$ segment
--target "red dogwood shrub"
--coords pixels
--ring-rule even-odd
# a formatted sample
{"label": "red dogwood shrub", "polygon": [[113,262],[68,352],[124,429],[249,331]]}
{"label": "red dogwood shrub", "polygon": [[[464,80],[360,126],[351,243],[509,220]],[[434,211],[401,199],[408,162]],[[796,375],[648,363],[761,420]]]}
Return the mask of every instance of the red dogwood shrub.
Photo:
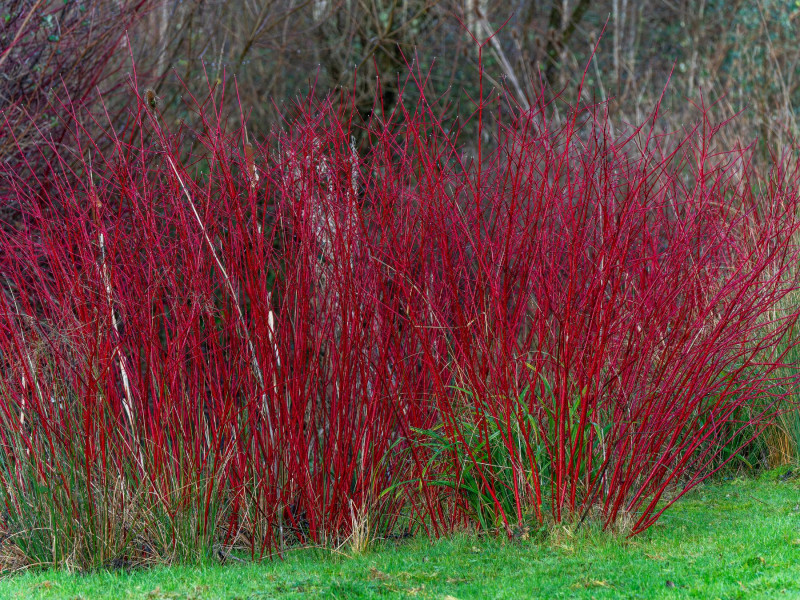
{"label": "red dogwood shrub", "polygon": [[[709,116],[679,135],[655,135],[656,117],[622,137],[609,136],[602,106],[574,106],[558,123],[541,103],[525,112],[499,100],[494,139],[465,140],[446,129],[425,97],[364,124],[327,102],[307,101],[265,140],[250,140],[244,125],[232,131],[211,89],[207,98],[188,100],[196,124],[169,128],[146,92],[124,132],[106,123],[103,144],[65,104],[73,125],[69,161],[54,144],[47,172],[8,174],[26,227],[3,235],[0,361],[4,374],[0,391],[0,486],[16,543],[33,561],[96,564],[217,554],[245,546],[258,555],[296,543],[339,543],[424,529],[434,535],[469,522],[510,532],[538,521],[600,516],[606,525],[627,521],[633,534],[651,525],[669,504],[729,458],[732,440],[748,441],[769,418],[783,390],[774,343],[789,333],[795,315],[776,313],[778,302],[794,285],[797,165],[783,165],[758,181],[743,150],[718,152]],[[471,119],[485,119],[486,98]]]}

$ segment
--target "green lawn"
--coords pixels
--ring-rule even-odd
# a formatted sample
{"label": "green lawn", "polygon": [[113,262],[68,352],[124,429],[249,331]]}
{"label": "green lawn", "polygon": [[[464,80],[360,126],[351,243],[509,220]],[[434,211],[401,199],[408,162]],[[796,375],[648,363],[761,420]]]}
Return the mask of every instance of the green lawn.
{"label": "green lawn", "polygon": [[24,573],[0,580],[0,599],[162,599],[375,598],[432,598],[444,600],[479,598],[722,598],[800,598],[800,479],[779,480],[779,472],[770,472],[757,479],[733,479],[703,486],[685,497],[653,528],[631,541],[588,530],[572,536],[562,528],[543,541],[509,542],[505,540],[461,536],[429,543],[423,540],[380,545],[364,555],[349,557],[316,550],[298,550],[282,561],[232,566],[181,567],[124,573],[102,573],[84,576],[55,572]]}

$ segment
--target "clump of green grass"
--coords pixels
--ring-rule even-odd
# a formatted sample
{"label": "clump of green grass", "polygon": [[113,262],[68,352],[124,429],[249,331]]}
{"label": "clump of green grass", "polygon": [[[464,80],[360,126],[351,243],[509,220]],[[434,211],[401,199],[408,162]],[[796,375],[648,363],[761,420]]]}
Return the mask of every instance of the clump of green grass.
{"label": "clump of green grass", "polygon": [[657,525],[632,540],[604,531],[593,522],[577,531],[567,526],[555,529],[544,539],[510,540],[504,536],[457,535],[432,542],[421,536],[405,542],[382,542],[365,552],[347,554],[312,548],[287,553],[284,560],[214,566],[185,566],[126,571],[104,571],[85,576],[58,571],[28,572],[0,580],[0,597],[50,600],[82,598],[148,600],[184,599],[225,600],[248,598],[426,598],[467,600],[473,598],[757,598],[798,597],[800,591],[800,479],[785,468],[753,478],[732,478],[698,487],[683,498]]}

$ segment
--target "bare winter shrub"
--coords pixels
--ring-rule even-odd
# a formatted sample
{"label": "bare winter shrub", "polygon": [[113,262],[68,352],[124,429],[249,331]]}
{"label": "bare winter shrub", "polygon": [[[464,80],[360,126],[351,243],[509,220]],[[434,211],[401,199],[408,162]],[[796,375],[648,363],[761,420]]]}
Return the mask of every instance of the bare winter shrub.
{"label": "bare winter shrub", "polygon": [[[0,485],[15,543],[32,562],[87,565],[218,556],[243,547],[258,555],[296,544],[349,544],[360,550],[368,540],[423,529],[435,535],[466,522],[514,534],[549,513],[555,521],[599,513],[608,525],[624,521],[634,535],[654,523],[665,506],[719,465],[718,453],[743,427],[740,408],[758,406],[745,423],[759,431],[779,394],[781,357],[769,349],[793,321],[774,309],[794,284],[787,271],[794,257],[797,167],[776,168],[761,196],[731,165],[750,173],[746,154],[710,155],[715,129],[707,121],[670,139],[653,136],[653,119],[632,138],[610,137],[602,107],[574,106],[555,128],[543,103],[526,112],[501,103],[494,149],[469,158],[459,137],[443,130],[426,98],[363,125],[368,152],[355,150],[353,112],[310,100],[297,107],[297,116],[261,143],[225,127],[224,98],[209,97],[188,102],[199,126],[170,129],[144,96],[132,114],[132,129],[122,137],[106,126],[112,149],[105,152],[74,116],[70,142],[84,161],[76,168],[58,153],[38,179],[8,175],[25,214],[25,229],[3,235],[0,359],[2,363]],[[472,118],[482,120],[488,104],[484,97]]]}

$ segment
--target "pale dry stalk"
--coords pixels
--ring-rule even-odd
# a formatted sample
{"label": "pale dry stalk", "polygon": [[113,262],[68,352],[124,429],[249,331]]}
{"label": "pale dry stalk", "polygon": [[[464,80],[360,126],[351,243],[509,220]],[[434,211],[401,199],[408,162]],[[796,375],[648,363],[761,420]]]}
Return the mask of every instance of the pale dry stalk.
{"label": "pale dry stalk", "polygon": [[140,467],[144,472],[144,464],[141,449],[136,439],[135,417],[133,407],[133,396],[127,369],[125,363],[125,356],[122,351],[119,343],[120,337],[118,317],[113,305],[113,293],[110,274],[106,259],[106,252],[104,232],[99,227],[99,210],[101,206],[95,189],[90,160],[90,181],[92,197],[92,207],[95,223],[98,228],[98,238],[100,253],[99,267],[105,291],[107,305],[111,316],[112,325],[117,342],[114,349],[119,367],[124,391],[123,408],[131,431],[132,439],[135,445]]}

